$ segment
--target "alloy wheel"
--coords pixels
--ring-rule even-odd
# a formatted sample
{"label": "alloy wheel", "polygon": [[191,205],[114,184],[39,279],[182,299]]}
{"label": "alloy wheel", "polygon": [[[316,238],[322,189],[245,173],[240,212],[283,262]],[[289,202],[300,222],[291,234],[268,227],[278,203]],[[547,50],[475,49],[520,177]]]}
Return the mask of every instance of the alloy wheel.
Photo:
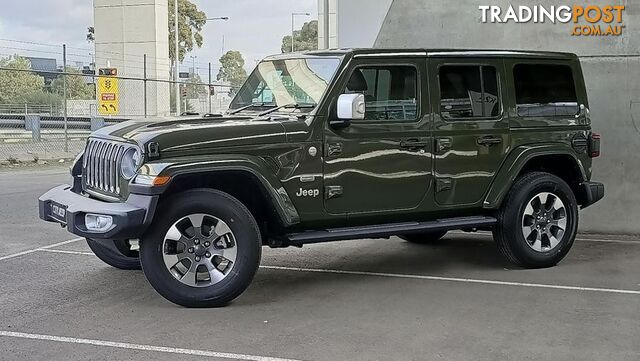
{"label": "alloy wheel", "polygon": [[557,195],[547,192],[541,192],[534,196],[527,204],[522,219],[522,231],[526,242],[535,252],[547,252],[557,247],[563,239],[567,224],[567,211],[563,202]]}
{"label": "alloy wheel", "polygon": [[213,285],[225,279],[230,273],[235,264],[237,255],[237,248],[235,236],[228,225],[217,217],[207,214],[191,214],[180,219],[171,226],[164,237],[163,246],[163,259],[166,267],[175,279],[186,285],[194,287],[205,287]]}

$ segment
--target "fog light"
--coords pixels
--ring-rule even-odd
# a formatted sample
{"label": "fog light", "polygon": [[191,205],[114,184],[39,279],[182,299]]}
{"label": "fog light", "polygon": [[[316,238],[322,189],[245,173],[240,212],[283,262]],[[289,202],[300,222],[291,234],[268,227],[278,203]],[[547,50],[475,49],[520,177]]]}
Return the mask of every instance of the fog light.
{"label": "fog light", "polygon": [[113,220],[111,216],[95,214],[85,214],[85,225],[88,231],[95,232],[104,232],[110,229],[113,224]]}

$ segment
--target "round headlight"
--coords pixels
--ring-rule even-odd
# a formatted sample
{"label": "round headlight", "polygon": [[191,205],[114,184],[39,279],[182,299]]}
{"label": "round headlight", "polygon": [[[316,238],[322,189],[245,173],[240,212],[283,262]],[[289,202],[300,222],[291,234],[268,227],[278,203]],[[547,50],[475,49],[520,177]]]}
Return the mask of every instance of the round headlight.
{"label": "round headlight", "polygon": [[129,148],[124,154],[122,158],[121,165],[121,173],[124,178],[128,180],[132,178],[136,175],[137,171],[141,164],[141,154],[137,149],[133,148]]}

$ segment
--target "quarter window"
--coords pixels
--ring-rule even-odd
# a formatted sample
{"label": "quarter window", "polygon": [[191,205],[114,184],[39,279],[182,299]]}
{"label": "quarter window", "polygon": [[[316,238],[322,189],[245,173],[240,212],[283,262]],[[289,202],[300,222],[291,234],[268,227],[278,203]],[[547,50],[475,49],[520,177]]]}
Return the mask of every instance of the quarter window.
{"label": "quarter window", "polygon": [[369,66],[356,68],[350,78],[346,87],[345,93],[364,93],[366,107],[365,120],[373,121],[388,120],[416,120],[418,115],[417,86],[417,70],[411,66]]}
{"label": "quarter window", "polygon": [[482,118],[497,117],[501,112],[496,68],[491,66],[459,66],[441,66],[439,72],[441,114],[443,118],[452,120],[459,119]]}
{"label": "quarter window", "polygon": [[517,111],[519,116],[533,117],[556,116],[571,116],[577,114],[579,109],[574,80],[571,68],[565,65],[531,64],[519,64],[514,67],[514,75]]}

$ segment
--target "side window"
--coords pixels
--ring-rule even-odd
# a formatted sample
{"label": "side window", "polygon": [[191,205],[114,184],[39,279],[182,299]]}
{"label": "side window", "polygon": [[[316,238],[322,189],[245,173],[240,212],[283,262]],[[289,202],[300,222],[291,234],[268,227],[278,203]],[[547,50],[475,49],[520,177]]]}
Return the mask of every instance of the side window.
{"label": "side window", "polygon": [[579,110],[574,80],[571,68],[565,65],[523,64],[519,64],[514,67],[514,77],[516,97],[517,112],[519,116],[535,117],[552,116],[571,116],[577,114]]}
{"label": "side window", "polygon": [[417,86],[417,70],[411,66],[370,66],[360,67],[354,70],[346,86],[345,93],[364,93],[366,107],[365,120],[395,120],[404,120],[409,121],[416,120],[418,115]]}
{"label": "side window", "polygon": [[497,75],[496,68],[492,66],[478,66],[456,65],[454,66],[442,66],[439,71],[440,93],[440,110],[442,117],[448,120],[496,117],[500,114],[501,109],[499,96]]}

